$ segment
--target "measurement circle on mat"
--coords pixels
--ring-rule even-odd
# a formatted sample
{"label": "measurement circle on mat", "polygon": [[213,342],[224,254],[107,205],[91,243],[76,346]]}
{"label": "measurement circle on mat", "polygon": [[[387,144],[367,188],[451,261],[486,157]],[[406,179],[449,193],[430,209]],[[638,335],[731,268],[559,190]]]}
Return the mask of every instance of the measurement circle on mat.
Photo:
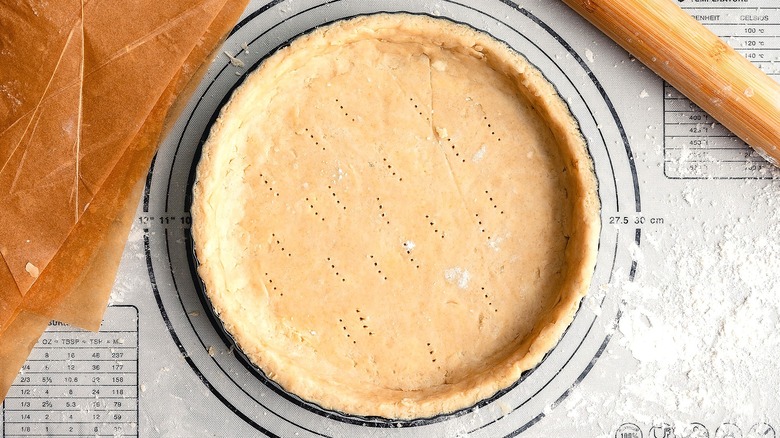
{"label": "measurement circle on mat", "polygon": [[[663,110],[664,114],[664,171],[667,177],[677,179],[780,179],[780,171],[684,96],[668,84],[664,84]],[[722,2],[681,2],[680,6],[737,50],[765,73],[776,79],[780,79],[780,69],[776,62],[780,46],[773,29],[780,17],[780,7],[768,3],[757,9],[745,9],[753,13],[724,13]],[[745,95],[748,99],[753,91],[747,89]]]}
{"label": "measurement circle on mat", "polygon": [[665,223],[665,219],[662,217],[650,217],[638,215],[632,216],[610,216],[608,220],[608,225],[634,225],[639,226],[647,224],[652,225],[662,225]]}
{"label": "measurement circle on mat", "polygon": [[[632,278],[637,266],[628,248],[641,242],[641,226],[662,223],[662,219],[642,216],[639,186],[628,138],[604,89],[579,55],[550,25],[537,17],[531,9],[501,1],[395,1],[336,0],[332,1],[276,1],[256,6],[236,27],[222,49],[231,56],[220,56],[206,75],[171,133],[162,145],[148,177],[140,223],[145,230],[144,245],[147,266],[157,303],[174,341],[188,360],[192,379],[198,379],[242,424],[269,436],[287,436],[293,433],[300,437],[361,436],[372,433],[400,437],[437,436],[513,436],[522,433],[545,416],[545,410],[557,406],[586,375],[606,347],[611,327],[618,316],[618,300],[597,287],[617,280],[616,274]],[[324,409],[285,392],[246,359],[225,332],[204,295],[195,268],[190,231],[189,205],[193,180],[202,142],[232,90],[270,53],[311,28],[341,19],[380,11],[389,12],[400,11],[440,16],[487,31],[520,52],[545,75],[566,101],[579,124],[594,160],[602,206],[602,229],[599,252],[589,306],[582,306],[560,342],[535,369],[526,372],[516,384],[469,409],[432,418],[404,421],[346,415]],[[620,227],[606,227],[610,216],[628,217],[631,223]],[[633,224],[634,217],[642,217],[645,223]]]}

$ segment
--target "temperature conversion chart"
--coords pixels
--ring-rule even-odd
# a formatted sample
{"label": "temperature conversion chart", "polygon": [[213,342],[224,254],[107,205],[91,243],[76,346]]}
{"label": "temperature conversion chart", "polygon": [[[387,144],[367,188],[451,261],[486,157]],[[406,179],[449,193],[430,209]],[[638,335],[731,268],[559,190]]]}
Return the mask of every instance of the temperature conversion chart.
{"label": "temperature conversion chart", "polygon": [[[767,179],[780,177],[780,172],[743,142],[668,84],[664,84],[664,168],[666,176],[670,178]],[[717,2],[681,0],[680,5],[687,12],[722,38],[762,70],[776,80],[780,79],[780,39],[776,33],[780,24],[780,6],[773,2],[771,6],[746,7],[740,2],[733,2],[736,6],[730,6],[730,2]],[[751,90],[745,90],[746,98],[750,97]]]}

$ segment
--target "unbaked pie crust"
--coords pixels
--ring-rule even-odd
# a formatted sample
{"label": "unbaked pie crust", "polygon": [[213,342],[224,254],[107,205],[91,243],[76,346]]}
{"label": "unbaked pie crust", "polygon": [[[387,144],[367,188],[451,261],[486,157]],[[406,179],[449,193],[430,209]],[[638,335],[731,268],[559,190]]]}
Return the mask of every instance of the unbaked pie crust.
{"label": "unbaked pie crust", "polygon": [[325,408],[352,414],[400,419],[428,417],[468,407],[515,383],[523,371],[533,368],[558,341],[588,289],[595,262],[600,224],[596,181],[586,146],[566,105],[545,78],[521,56],[487,35],[445,20],[406,14],[379,14],[342,21],[302,36],[264,61],[233,94],[213,126],[198,165],[192,210],[194,239],[200,274],[212,305],[238,346],[266,375],[288,391]]}

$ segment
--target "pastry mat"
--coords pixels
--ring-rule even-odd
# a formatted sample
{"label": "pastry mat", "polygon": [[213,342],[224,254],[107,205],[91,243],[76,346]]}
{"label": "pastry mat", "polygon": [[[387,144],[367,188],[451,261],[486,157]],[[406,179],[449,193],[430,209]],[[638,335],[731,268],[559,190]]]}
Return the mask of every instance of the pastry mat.
{"label": "pastry mat", "polygon": [[[540,0],[510,1],[441,0],[429,1],[288,0],[251,2],[163,142],[148,174],[101,331],[93,333],[51,323],[3,402],[2,436],[384,436],[416,437],[441,436],[617,436],[623,438],[663,436],[771,437],[780,426],[780,407],[771,388],[779,388],[778,363],[772,356],[780,305],[775,298],[780,249],[776,239],[780,173],[560,3]],[[406,422],[352,416],[326,411],[283,392],[244,359],[215,319],[194,275],[188,211],[194,166],[208,128],[228,94],[263,57],[305,30],[338,19],[378,11],[406,11],[446,17],[492,33],[525,55],[556,86],[580,124],[595,163],[602,206],[603,227],[593,287],[558,346],[515,385],[472,409],[435,418]],[[683,0],[678,4],[722,36],[770,74],[780,74],[776,63],[780,45],[780,8],[768,0],[714,2]]]}

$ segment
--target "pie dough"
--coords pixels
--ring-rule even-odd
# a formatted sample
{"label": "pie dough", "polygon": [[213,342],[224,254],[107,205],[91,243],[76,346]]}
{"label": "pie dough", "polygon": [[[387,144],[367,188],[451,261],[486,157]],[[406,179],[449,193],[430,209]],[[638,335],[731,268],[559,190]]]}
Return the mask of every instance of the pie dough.
{"label": "pie dough", "polygon": [[558,341],[588,289],[597,251],[600,212],[592,164],[575,120],[552,86],[521,56],[484,33],[445,20],[406,14],[379,14],[342,21],[302,36],[264,61],[233,94],[213,126],[198,165],[192,209],[194,239],[200,274],[214,309],[238,346],[266,375],[288,391],[322,407],[350,414],[401,419],[428,417],[468,407],[513,384],[523,372],[535,366]]}

